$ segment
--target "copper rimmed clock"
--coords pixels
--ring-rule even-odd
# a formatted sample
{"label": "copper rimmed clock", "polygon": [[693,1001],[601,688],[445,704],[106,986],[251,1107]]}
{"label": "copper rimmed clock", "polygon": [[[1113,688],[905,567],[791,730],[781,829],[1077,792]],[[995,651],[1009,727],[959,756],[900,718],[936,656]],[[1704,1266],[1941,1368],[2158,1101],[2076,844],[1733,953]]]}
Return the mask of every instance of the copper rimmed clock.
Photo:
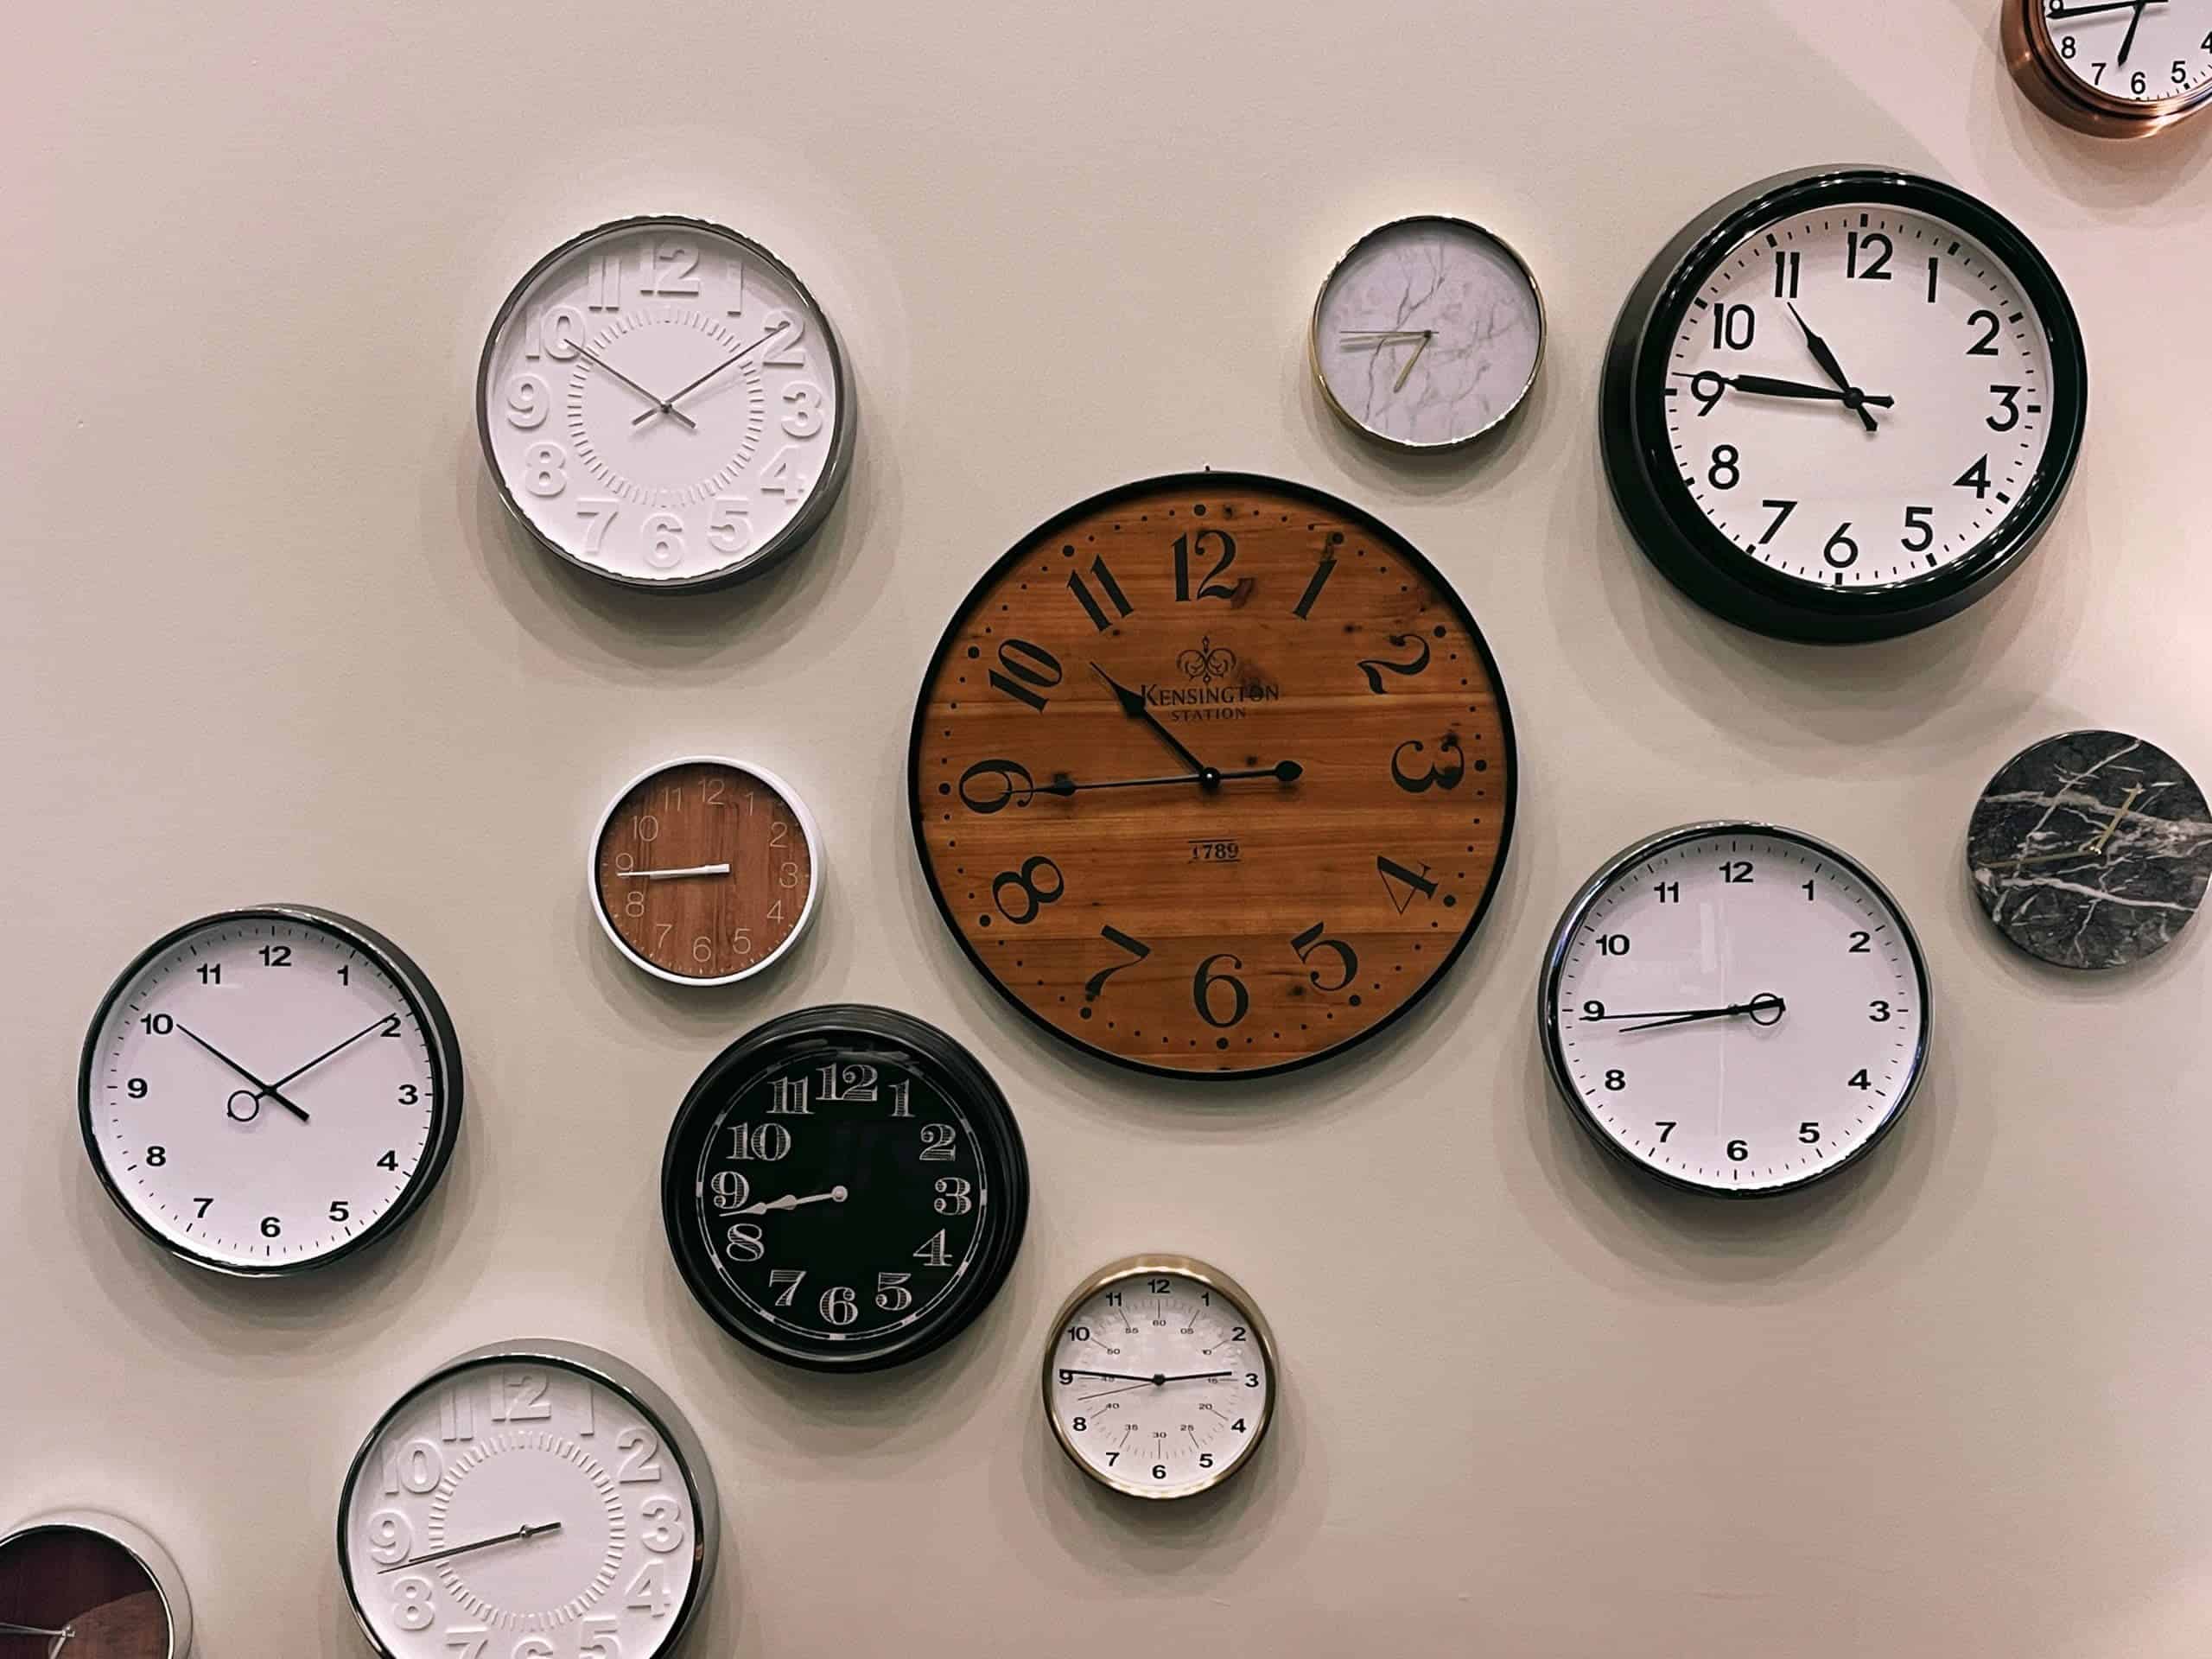
{"label": "copper rimmed clock", "polygon": [[1495,889],[1511,833],[1516,773],[1512,726],[1497,666],[1473,618],[1442,575],[1407,540],[1359,509],[1303,485],[1211,471],[1133,483],[1073,506],[1020,540],[976,586],[944,633],[924,681],[909,746],[910,800],[923,868],[949,926],[993,986],[1038,1024],[1104,1059],[1148,1071],[1208,1078],[1262,1074],[1313,1062],[1376,1034],[1433,988],[1472,936]]}

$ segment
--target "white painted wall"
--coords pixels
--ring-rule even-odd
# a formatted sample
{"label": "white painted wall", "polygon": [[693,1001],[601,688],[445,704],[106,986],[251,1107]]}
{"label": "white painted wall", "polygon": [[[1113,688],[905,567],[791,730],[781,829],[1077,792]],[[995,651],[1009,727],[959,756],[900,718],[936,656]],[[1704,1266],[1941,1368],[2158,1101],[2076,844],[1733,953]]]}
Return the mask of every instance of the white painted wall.
{"label": "white painted wall", "polygon": [[[1999,63],[1995,0],[1119,4],[255,4],[26,6],[0,61],[6,213],[0,391],[0,866],[10,876],[0,969],[0,1511],[100,1503],[136,1514],[173,1547],[196,1592],[207,1659],[355,1652],[330,1542],[339,1478],[372,1419],[431,1363],[488,1338],[542,1331],[611,1347],[663,1381],[704,1431],[728,1507],[721,1580],[697,1654],[1408,1655],[2194,1658],[2212,1624],[2205,938],[2126,978],[2071,979],[2009,955],[1974,910],[1961,868],[1965,815],[1990,771],[2026,741],[2081,722],[2138,728],[2212,777],[2203,474],[2212,125],[2149,149],[2093,148],[2029,109]],[[1122,1077],[1048,1049],[968,970],[925,897],[905,825],[904,730],[926,652],[970,577],[1037,520],[1113,482],[1211,462],[1306,479],[1378,511],[1459,584],[1501,658],[1524,746],[1522,835],[1478,944],[1420,1017],[1344,1065],[1219,1096]],[[1613,310],[1652,250],[1710,200],[1781,167],[1840,159],[1917,166],[1982,191],[2036,234],[2069,283],[2091,342],[2094,415],[2073,497],[2029,572],[1963,620],[1903,643],[1826,654],[1752,639],[1689,609],[1628,547],[1601,483],[1593,398]],[[1599,860],[1648,830],[1724,812],[1770,816],[1844,843],[1890,883],[1923,931],[1939,995],[1933,1073],[1906,1125],[1857,1178],[1792,1205],[1718,1211],[1637,1185],[1602,1161],[1548,1094],[1531,1030],[1531,976],[1557,907]],[[115,1214],[84,1163],[72,1100],[79,1033],[108,979],[153,936],[194,912],[273,898],[321,901],[392,933],[443,988],[467,1050],[468,1125],[442,1193],[392,1248],[310,1283],[232,1287],[168,1264]],[[756,234],[802,272],[842,327],[863,403],[854,484],[811,554],[770,583],[677,603],[606,593],[556,568],[505,523],[479,458],[469,399],[482,329],[522,269],[582,226],[655,208],[709,215]],[[840,1383],[755,1363],[692,1307],[661,1243],[653,1181],[669,1114],[703,1060],[760,1017],[836,997],[887,1001],[943,1024],[988,1059],[1020,1111],[1038,1184],[1027,1244],[1005,1294],[963,1341],[921,1366]],[[1033,1372],[1046,1319],[1082,1272],[1145,1246],[1212,1257],[1261,1298],[1281,1338],[1288,1397],[1259,1464],[1216,1501],[1141,1511],[1083,1484],[1039,1422]],[[1438,467],[1384,459],[1335,427],[1305,381],[1303,320],[1330,261],[1371,222],[1417,209],[1469,213],[1513,238],[1541,276],[1554,329],[1543,380],[1519,427],[1489,453]],[[739,747],[794,779],[823,817],[835,886],[813,940],[772,980],[721,996],[664,992],[616,962],[584,906],[582,843],[607,791],[657,755]]]}

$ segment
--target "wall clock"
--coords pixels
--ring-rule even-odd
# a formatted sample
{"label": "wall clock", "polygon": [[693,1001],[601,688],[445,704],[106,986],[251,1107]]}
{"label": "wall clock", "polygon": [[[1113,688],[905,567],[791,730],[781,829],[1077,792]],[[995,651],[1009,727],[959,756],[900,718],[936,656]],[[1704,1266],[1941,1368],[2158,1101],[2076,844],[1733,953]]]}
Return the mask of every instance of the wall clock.
{"label": "wall clock", "polygon": [[722,985],[748,977],[779,960],[797,943],[817,913],[823,878],[821,842],[813,818],[793,788],[764,768],[719,757],[691,756],[656,765],[630,782],[609,802],[592,841],[588,882],[594,912],[609,939],[632,964],[663,980],[684,985]]}
{"label": "wall clock", "polygon": [[583,569],[631,588],[696,590],[754,575],[791,553],[818,526],[843,484],[852,452],[854,408],[836,338],[826,316],[796,275],[760,245],[718,225],[671,216],[644,216],[602,226],[556,248],[525,275],[499,311],[484,348],[478,381],[478,425],[486,461],[506,505],[541,546]]}
{"label": "wall clock", "polygon": [[2202,906],[2212,873],[2212,819],[2202,791],[2183,766],[2158,747],[2127,734],[2090,729],[2067,733],[2033,745],[2005,765],[1985,790],[1971,817],[1967,855],[1973,888],[1986,914],[2004,936],[2026,953],[2058,966],[2094,970],[2126,966],[2161,951],[2177,938]]}
{"label": "wall clock", "polygon": [[1249,1461],[1272,1423],[1279,1371],[1272,1336],[1253,1299],[1228,1275],[1204,1262],[1179,1255],[1143,1255],[1115,1262],[1087,1278],[1064,1306],[1044,1357],[1043,1395],[1046,1418],[1063,1451],[1083,1472],[1115,1491],[1150,1499],[1183,1498],[1219,1485]]}
{"label": "wall clock", "polygon": [[444,1171],[461,1124],[462,1061],[450,1019],[431,983],[396,945],[361,924],[326,910],[279,905],[226,912],[189,922],[148,946],[117,979],[97,1010],[82,1050],[78,1099],[85,1147],[108,1195],[141,1230],[177,1258],[228,1274],[270,1277],[327,1265],[385,1237],[416,1211]]}
{"label": "wall clock", "polygon": [[1689,824],[1639,842],[1607,863],[1569,904],[1553,937],[1540,989],[1539,1027],[1552,1077],[1580,1122],[1605,1149],[1673,1186],[1726,1197],[1763,1196],[1804,1187],[1861,1159],[1903,1115],[1923,1075],[1929,1025],[1928,977],[1916,939],[1901,910],[1870,873],[1837,849],[1798,832],[1754,823]]}
{"label": "wall clock", "polygon": [[1408,450],[1436,450],[1464,445],[1497,427],[1522,405],[1538,373],[1545,338],[1544,309],[1534,276],[1516,252],[1491,232],[1455,217],[1421,215],[1393,221],[1368,232],[1342,257],[1319,293],[1309,327],[1309,359],[1325,401],[1341,419],[1369,437]]}
{"label": "wall clock", "polygon": [[1135,483],[1074,506],[1022,539],[978,583],[948,626],[924,680],[909,747],[912,824],[931,889],[951,931],[995,988],[1044,1028],[1103,1058],[1148,1071],[1210,1078],[1271,1072],[1315,1060],[1376,1033],[1433,988],[1472,935],[1494,890],[1510,840],[1517,777],[1511,723],[1497,666],[1474,620],[1443,575],[1402,537],[1356,507],[1302,486],[1245,474],[1203,473]]}
{"label": "wall clock", "polygon": [[674,1402],[634,1369],[595,1349],[563,1340],[535,1339],[495,1344],[458,1356],[409,1391],[378,1421],[349,1467],[340,1498],[336,1545],[348,1599],[375,1651],[387,1659],[640,1659],[672,1651],[708,1593],[718,1555],[718,1507],[713,1475],[697,1436]]}
{"label": "wall clock", "polygon": [[951,1038],[916,1019],[880,1008],[836,1005],[804,1010],[772,1020],[730,1046],[705,1070],[679,1108],[666,1143],[661,1180],[664,1225],[680,1273],[694,1296],[730,1335],[766,1357],[813,1370],[861,1371],[901,1363],[933,1351],[964,1329],[995,1296],[1020,1248],[1027,1215],[1028,1170],[1021,1136],[1002,1095],[986,1071]]}
{"label": "wall clock", "polygon": [[0,1653],[50,1659],[186,1659],[193,1647],[193,1613],[183,1580],[168,1553],[143,1529],[118,1516],[93,1511],[67,1511],[40,1516],[0,1535]]}
{"label": "wall clock", "polygon": [[2101,137],[2141,137],[2170,126],[2212,103],[2212,14],[2186,0],[2005,0],[2002,21],[2005,46],[2011,70],[2026,93],[2044,112],[2076,130]]}
{"label": "wall clock", "polygon": [[1658,254],[1630,294],[1613,331],[1603,379],[1601,441],[1611,492],[1638,545],[1689,596],[1732,622],[1784,638],[1839,643],[1890,637],[1929,625],[1969,605],[2019,568],[2061,502],[2080,448],[2087,403],[2086,359],[2074,313],[2054,271],[2023,234],[1988,206],[1948,185],[1892,170],[1838,167],[1782,175],[1729,197],[1694,219]]}

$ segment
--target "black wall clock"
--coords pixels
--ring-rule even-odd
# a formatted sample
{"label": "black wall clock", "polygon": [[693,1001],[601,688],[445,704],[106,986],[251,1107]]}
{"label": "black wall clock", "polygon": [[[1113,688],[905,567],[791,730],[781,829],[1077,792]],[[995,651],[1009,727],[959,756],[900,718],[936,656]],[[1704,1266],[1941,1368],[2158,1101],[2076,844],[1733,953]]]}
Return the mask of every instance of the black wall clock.
{"label": "black wall clock", "polygon": [[951,1038],[916,1019],[880,1008],[835,1005],[787,1014],[746,1035],[709,1065],[677,1112],[662,1168],[663,1215],[669,1241],[686,1286],[728,1333],[767,1357],[812,1370],[859,1371],[912,1361],[956,1336],[989,1303],[1010,1268],[1025,1230],[1029,1177],[1022,1140],[1003,1096],[985,1070]]}
{"label": "black wall clock", "polygon": [[2044,961],[2070,969],[2101,969],[2127,966],[2165,949],[2196,916],[2212,878],[2212,827],[2204,795],[2186,770],[2167,753],[2140,738],[2113,731],[2084,729],[2046,739],[2014,757],[1993,778],[1975,806],[1968,835],[1967,863],[1975,894],[1991,921],[2015,946]]}
{"label": "black wall clock", "polygon": [[1906,633],[1958,612],[2018,569],[2060,504],[2081,446],[2087,403],[2087,364],[2075,316],[2056,274],[2025,235],[1986,204],[1949,185],[1887,168],[1830,168],[1785,174],[1750,187],[1701,213],[1659,252],[1628,297],[1611,339],[1602,389],[1602,447],[1611,491],[1637,542],[1683,592],[1731,622],[1780,637],[1821,642],[1862,641]]}

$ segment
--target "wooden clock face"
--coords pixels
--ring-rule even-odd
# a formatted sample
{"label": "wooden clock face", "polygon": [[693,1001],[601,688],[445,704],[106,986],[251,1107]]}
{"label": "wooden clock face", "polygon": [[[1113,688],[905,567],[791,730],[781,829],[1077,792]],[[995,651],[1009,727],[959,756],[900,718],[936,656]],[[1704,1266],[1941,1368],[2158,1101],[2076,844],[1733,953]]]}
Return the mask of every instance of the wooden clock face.
{"label": "wooden clock face", "polygon": [[1429,990],[1469,939],[1495,888],[1510,833],[1516,785],[1515,747],[1502,684],[1481,632],[1445,579],[1408,543],[1359,510],[1309,488],[1254,476],[1208,473],[1141,482],[1080,505],[1029,535],[977,585],[943,638],[922,690],[910,747],[910,791],[920,857],[942,912],[978,968],[1024,1014],[1102,1058],[1147,1071],[1211,1077],[1274,1071],[1314,1060],[1375,1033]]}

